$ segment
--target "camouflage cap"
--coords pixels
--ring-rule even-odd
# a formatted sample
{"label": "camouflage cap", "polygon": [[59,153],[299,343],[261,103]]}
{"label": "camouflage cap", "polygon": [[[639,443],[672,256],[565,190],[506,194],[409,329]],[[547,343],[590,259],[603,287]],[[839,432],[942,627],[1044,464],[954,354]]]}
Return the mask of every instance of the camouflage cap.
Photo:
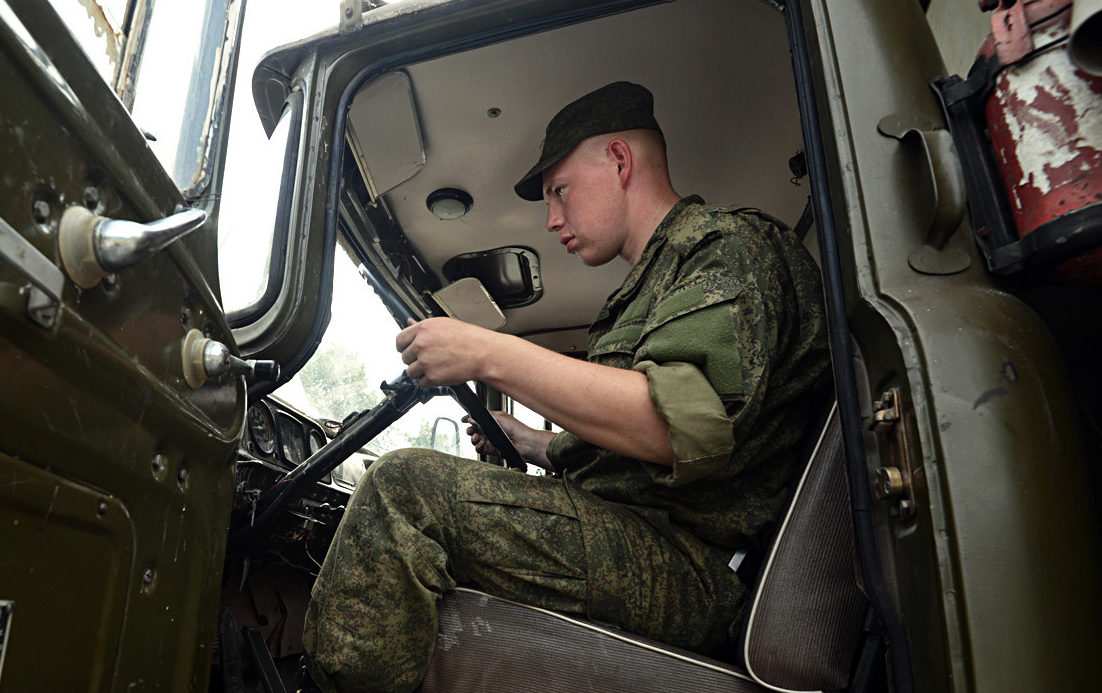
{"label": "camouflage cap", "polygon": [[653,114],[653,95],[644,86],[624,81],[609,84],[583,96],[561,109],[548,124],[539,160],[513,188],[522,199],[533,201],[542,200],[542,174],[567,155],[582,141],[594,135],[636,129],[649,129],[661,131]]}

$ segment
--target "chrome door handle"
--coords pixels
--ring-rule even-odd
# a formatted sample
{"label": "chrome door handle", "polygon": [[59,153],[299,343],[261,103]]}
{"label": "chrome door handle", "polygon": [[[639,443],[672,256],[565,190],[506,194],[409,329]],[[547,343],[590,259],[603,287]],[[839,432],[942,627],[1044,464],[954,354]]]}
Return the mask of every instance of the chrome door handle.
{"label": "chrome door handle", "polygon": [[81,288],[92,288],[108,275],[134,266],[186,235],[201,227],[206,221],[207,213],[200,209],[185,209],[165,218],[144,224],[98,216],[81,206],[75,205],[68,208],[62,216],[58,236],[59,248],[63,266],[71,279]]}

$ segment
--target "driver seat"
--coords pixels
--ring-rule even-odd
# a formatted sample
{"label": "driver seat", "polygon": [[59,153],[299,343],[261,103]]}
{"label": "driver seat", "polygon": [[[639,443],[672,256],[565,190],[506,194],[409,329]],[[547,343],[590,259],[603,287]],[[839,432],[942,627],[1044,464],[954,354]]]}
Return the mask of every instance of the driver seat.
{"label": "driver seat", "polygon": [[864,626],[870,609],[856,577],[856,557],[837,406],[832,406],[768,554],[764,559],[749,604],[738,653],[731,653],[730,662],[717,661],[611,627],[461,588],[447,594],[439,603],[438,643],[420,693],[473,693],[477,691],[525,691],[533,693],[591,690],[612,693],[668,692],[681,690],[733,693],[758,693],[764,691],[833,691],[847,689],[865,637]]}

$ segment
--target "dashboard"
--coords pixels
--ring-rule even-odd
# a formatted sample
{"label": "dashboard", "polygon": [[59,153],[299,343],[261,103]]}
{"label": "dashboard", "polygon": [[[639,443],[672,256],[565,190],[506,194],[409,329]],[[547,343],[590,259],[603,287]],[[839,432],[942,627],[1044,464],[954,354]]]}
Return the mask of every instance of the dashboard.
{"label": "dashboard", "polygon": [[[341,426],[334,422],[319,422],[277,399],[268,397],[250,404],[246,413],[246,426],[238,445],[233,526],[240,528],[253,524],[258,501],[291,471],[330,442],[330,430],[334,436]],[[375,457],[358,451],[256,529],[256,545],[249,549],[277,553],[282,561],[312,571],[317,569],[356,484]]]}
{"label": "dashboard", "polygon": [[250,405],[247,411],[247,436],[243,441],[245,452],[250,456],[271,461],[288,470],[292,469],[323,447],[329,439],[322,425],[275,400],[265,399]]}

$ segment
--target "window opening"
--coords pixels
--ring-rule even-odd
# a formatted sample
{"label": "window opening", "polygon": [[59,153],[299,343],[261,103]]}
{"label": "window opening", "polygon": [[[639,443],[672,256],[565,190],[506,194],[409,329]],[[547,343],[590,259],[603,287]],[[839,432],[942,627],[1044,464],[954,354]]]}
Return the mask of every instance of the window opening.
{"label": "window opening", "polygon": [[[330,322],[315,353],[302,369],[273,395],[315,418],[340,421],[353,412],[371,408],[383,398],[378,385],[397,376],[406,368],[394,346],[399,327],[376,294],[358,273],[358,263],[338,246],[334,255],[334,280]],[[459,456],[475,459],[477,454],[464,432],[466,427],[461,420],[465,413],[451,397],[437,397],[426,403],[417,405],[367,445],[368,449],[378,453],[409,447],[431,447],[455,455],[457,430]]]}
{"label": "window opening", "polygon": [[266,0],[249,4],[242,31],[229,134],[226,165],[222,185],[219,218],[219,260],[223,305],[231,325],[236,327],[251,322],[272,305],[282,284],[299,139],[302,128],[303,94],[294,90],[271,138],[266,137],[253,97],[252,77],[262,57],[272,49],[332,26],[335,22],[335,9],[326,3],[303,3],[297,0]]}

